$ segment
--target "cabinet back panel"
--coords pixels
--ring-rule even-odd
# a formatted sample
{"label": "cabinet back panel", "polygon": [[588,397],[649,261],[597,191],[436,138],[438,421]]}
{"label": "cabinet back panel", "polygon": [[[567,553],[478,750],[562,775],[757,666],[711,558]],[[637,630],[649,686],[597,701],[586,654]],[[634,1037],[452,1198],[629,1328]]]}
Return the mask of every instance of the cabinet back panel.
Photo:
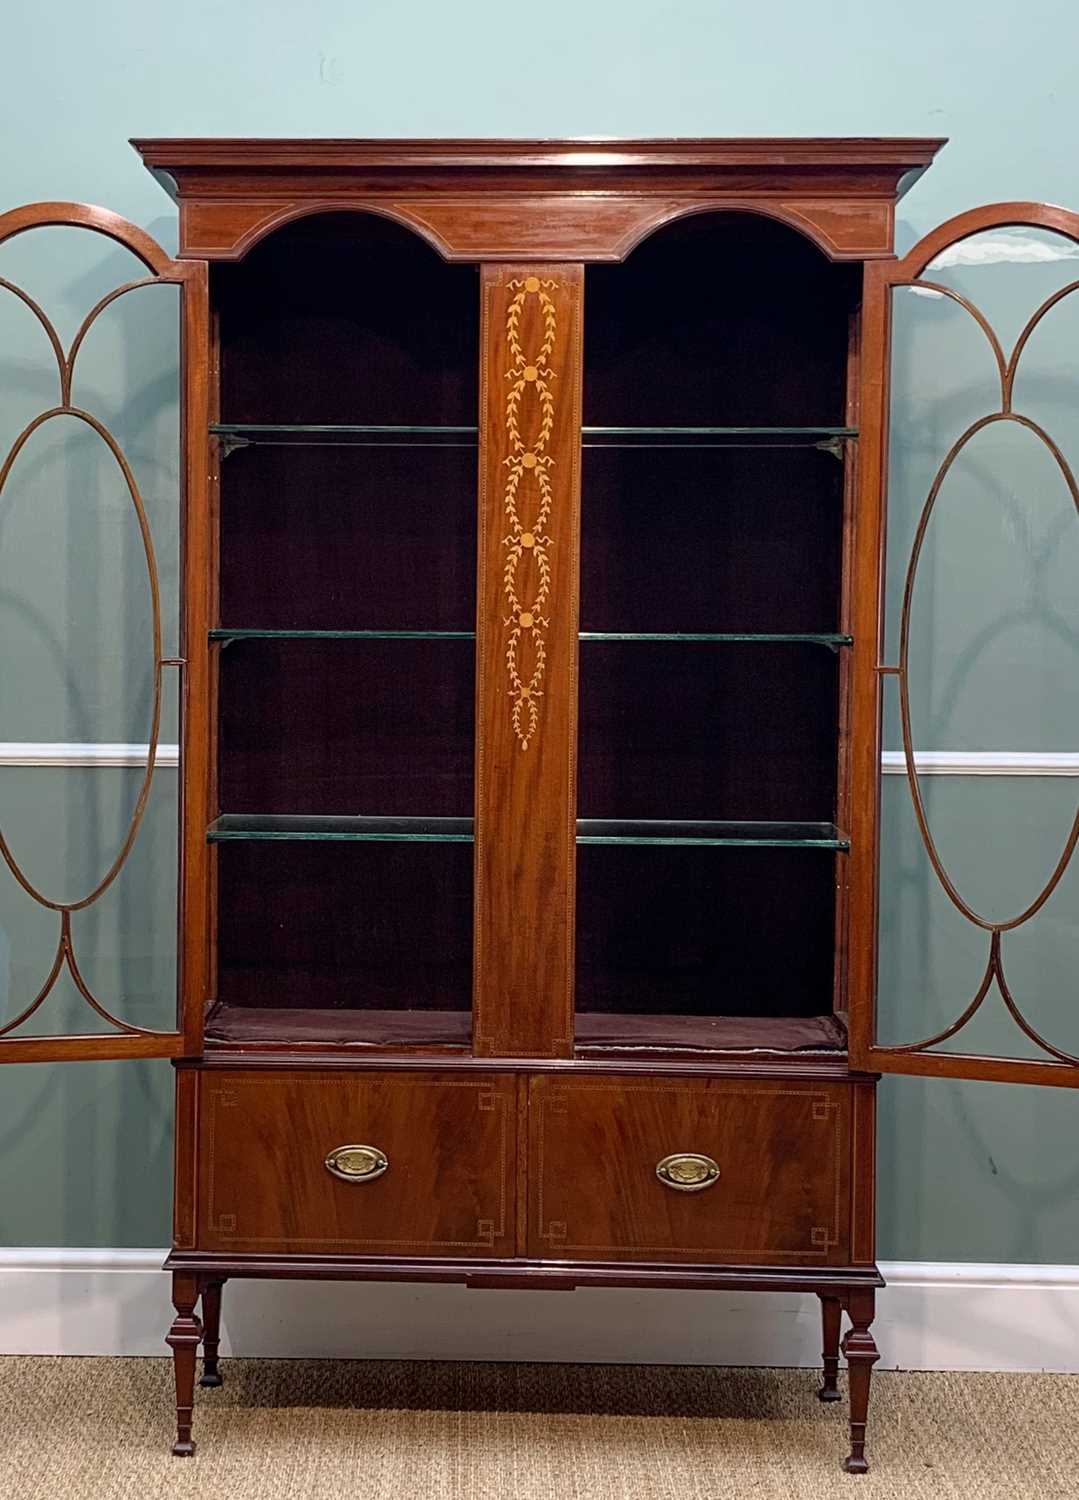
{"label": "cabinet back panel", "polygon": [[222,652],[220,682],[219,780],[221,808],[226,812],[471,817],[473,812],[474,644],[471,640],[238,641]]}
{"label": "cabinet back panel", "polygon": [[836,631],[839,627],[843,467],[830,454],[808,449],[591,448],[584,452],[582,493],[582,629],[586,631],[805,633]]}
{"label": "cabinet back panel", "polygon": [[832,855],[818,849],[740,848],[661,846],[583,846],[578,849],[576,1010],[633,1014],[811,1016],[832,1011],[835,865]]}
{"label": "cabinet back panel", "polygon": [[797,232],[764,218],[739,213],[695,215],[655,233],[618,265],[587,268],[584,403],[585,425],[841,425],[844,419],[847,317],[860,285],[861,267],[834,264]]}
{"label": "cabinet back panel", "polygon": [[477,452],[474,444],[457,448],[257,446],[234,454],[221,467],[220,618],[228,626],[262,628],[475,630]]}
{"label": "cabinet back panel", "polygon": [[375,215],[354,213],[321,215],[295,222],[270,236],[237,265],[213,267],[213,291],[220,314],[221,372],[221,420],[232,423],[467,424],[477,422],[478,278],[473,267],[448,265],[413,233]]}
{"label": "cabinet back panel", "polygon": [[581,644],[579,746],[579,815],[584,818],[625,818],[829,821],[834,817],[837,743],[837,668],[835,655],[824,646],[798,644],[587,642]]}
{"label": "cabinet back panel", "polygon": [[433,843],[303,844],[291,843],[236,843],[220,848],[218,871],[219,937],[219,1000],[228,1005],[336,1009],[468,1010],[471,998],[472,950],[472,848],[469,844]]}

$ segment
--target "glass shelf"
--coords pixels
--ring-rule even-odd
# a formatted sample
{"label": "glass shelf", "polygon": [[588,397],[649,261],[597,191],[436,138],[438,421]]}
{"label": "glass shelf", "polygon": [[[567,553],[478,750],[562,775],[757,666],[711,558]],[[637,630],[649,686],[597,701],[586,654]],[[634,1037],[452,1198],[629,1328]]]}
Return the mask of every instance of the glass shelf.
{"label": "glass shelf", "polygon": [[221,439],[225,454],[249,446],[278,446],[477,447],[479,429],[474,426],[433,425],[425,426],[317,424],[219,424],[210,425],[210,434]]}
{"label": "glass shelf", "polygon": [[581,642],[597,641],[606,642],[654,642],[773,643],[818,644],[833,648],[852,645],[853,639],[851,635],[834,633],[656,633],[580,632]]}
{"label": "glass shelf", "polygon": [[592,845],[684,845],[740,847],[805,847],[849,850],[849,838],[832,824],[736,821],[654,820],[606,820],[578,819],[576,843]]}
{"label": "glass shelf", "polygon": [[[833,648],[852,645],[851,635],[831,633],[669,633],[581,632],[579,638],[583,642],[665,642],[818,644]],[[296,639],[301,640],[354,640],[437,639],[475,640],[474,631],[261,629],[217,627],[210,630],[207,637],[212,641]]]}
{"label": "glass shelf", "polygon": [[372,630],[263,629],[231,628],[220,627],[209,630],[208,634],[209,640],[227,642],[250,639],[267,640],[287,639],[308,640],[352,640],[436,639],[474,640],[475,631]]}
{"label": "glass shelf", "polygon": [[[849,850],[849,839],[832,824],[810,823],[582,819],[577,821],[577,843],[601,845],[683,845],[741,847],[799,847]],[[207,830],[208,842],[296,840],[309,841],[370,841],[473,842],[472,818],[442,818],[225,814],[216,819]]]}
{"label": "glass shelf", "polygon": [[[252,445],[295,446],[426,446],[475,447],[478,443],[478,426],[427,425],[325,424],[215,424],[210,424],[210,434],[222,440],[226,452]],[[858,436],[858,429],[850,427],[783,427],[737,426],[694,427],[586,426],[580,429],[584,448],[667,447],[815,447],[833,450],[839,441]]]}
{"label": "glass shelf", "polygon": [[693,427],[586,426],[582,428],[582,446],[589,449],[612,448],[813,448],[839,453],[839,443],[846,439],[857,437],[859,429],[851,427],[783,427],[737,426]]}
{"label": "glass shelf", "polygon": [[226,814],[216,818],[207,831],[208,842],[297,840],[306,841],[352,841],[473,842],[473,820],[469,818],[447,818],[267,815],[255,814]]}

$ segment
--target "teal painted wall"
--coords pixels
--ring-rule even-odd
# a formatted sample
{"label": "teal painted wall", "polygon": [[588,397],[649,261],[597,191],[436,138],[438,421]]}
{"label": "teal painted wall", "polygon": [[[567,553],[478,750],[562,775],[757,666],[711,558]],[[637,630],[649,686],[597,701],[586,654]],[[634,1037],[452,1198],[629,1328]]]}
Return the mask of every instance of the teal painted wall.
{"label": "teal painted wall", "polygon": [[[174,210],[125,143],[130,135],[944,135],[952,142],[899,209],[901,249],[945,217],[979,203],[1022,198],[1078,205],[1076,18],[1069,4],[964,0],[909,19],[880,2],[758,5],[717,0],[647,6],[638,0],[551,0],[544,8],[312,1],[193,0],[168,10],[124,0],[17,7],[3,19],[4,84],[0,94],[0,208],[47,197],[104,203],[175,246]],[[944,525],[920,587],[934,626],[957,642],[951,654],[927,663],[918,701],[926,748],[1070,750],[1076,746],[1074,538],[1057,529],[1061,503],[1038,463],[1011,453],[968,469],[962,500],[991,472],[1002,518],[972,546]],[[1067,1092],[892,1080],[881,1087],[880,1255],[891,1258],[1073,1262],[1079,1237],[1074,1096]],[[145,672],[120,633],[146,606],[128,514],[106,467],[94,481],[115,542],[100,548],[72,510],[58,519],[59,547],[42,552],[49,512],[82,457],[73,439],[43,445],[0,511],[0,626],[20,665],[0,676],[0,739],[139,739],[147,705]],[[13,1245],[156,1245],[168,1239],[172,1071],[165,1063],[5,1069],[0,1077],[0,1242]],[[931,815],[962,881],[978,882],[978,899],[1019,901],[1043,879],[1061,823],[1075,807],[1075,781],[937,779],[929,789]],[[969,993],[981,950],[952,923],[918,853],[902,781],[886,783],[882,980],[886,1025],[902,993],[912,1025],[945,1014],[954,996]],[[7,770],[0,772],[0,824],[49,890],[74,889],[115,849],[138,786],[134,772]],[[125,428],[158,520],[167,590],[175,383],[164,318],[142,322],[138,363],[117,363],[126,325],[120,316],[88,359],[87,387]],[[139,868],[85,938],[102,984],[124,964],[125,988],[149,1020],[167,990],[173,954],[167,863],[149,857],[166,842],[173,773],[162,771]],[[907,527],[920,502],[927,394],[953,402],[985,380],[960,365],[942,377],[950,330],[922,308],[904,350],[900,522]],[[1066,883],[1015,960],[1038,1018],[1075,1046],[1076,903]],[[12,245],[0,257],[0,275],[26,274],[70,318],[123,268],[114,252],[76,250],[60,235],[43,251]],[[0,309],[0,415],[4,433],[18,430],[20,390],[33,405],[42,393],[17,316]],[[46,952],[51,928],[17,902],[6,873],[0,888],[0,1015],[22,987],[12,941]],[[95,647],[65,681],[43,643],[76,618]],[[1006,611],[1030,616],[1001,657],[982,648]],[[1005,567],[1018,551],[1026,571],[1001,590]],[[1050,350],[1075,350],[1062,323]],[[987,886],[988,855],[996,855],[1001,883]]]}

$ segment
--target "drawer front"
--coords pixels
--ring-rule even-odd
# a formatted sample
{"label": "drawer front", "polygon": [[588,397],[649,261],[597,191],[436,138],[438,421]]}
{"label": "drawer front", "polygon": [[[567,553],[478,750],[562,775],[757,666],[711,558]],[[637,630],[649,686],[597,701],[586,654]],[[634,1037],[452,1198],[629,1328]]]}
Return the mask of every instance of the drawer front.
{"label": "drawer front", "polygon": [[529,1254],[538,1258],[812,1265],[845,1264],[849,1256],[850,1178],[850,1090],[845,1086],[746,1080],[599,1078],[566,1081],[539,1075],[531,1080],[529,1106]]}
{"label": "drawer front", "polygon": [[[506,1256],[514,1254],[515,1080],[511,1075],[485,1075],[474,1080],[443,1074],[355,1073],[303,1070],[284,1072],[231,1070],[200,1073],[198,1233],[199,1248],[218,1251],[464,1257]],[[366,1147],[369,1151],[340,1152],[341,1147]]]}

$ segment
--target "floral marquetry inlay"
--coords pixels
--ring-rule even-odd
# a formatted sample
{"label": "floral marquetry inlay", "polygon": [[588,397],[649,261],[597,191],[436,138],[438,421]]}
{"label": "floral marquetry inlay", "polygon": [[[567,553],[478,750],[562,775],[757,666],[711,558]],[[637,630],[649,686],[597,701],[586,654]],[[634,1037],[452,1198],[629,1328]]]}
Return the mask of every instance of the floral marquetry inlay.
{"label": "floral marquetry inlay", "polygon": [[[558,329],[554,292],[560,284],[548,278],[529,276],[508,282],[513,295],[507,310],[505,330],[509,367],[506,371],[505,424],[510,450],[504,462],[507,471],[503,503],[510,531],[504,539],[503,591],[508,612],[503,623],[508,631],[505,653],[514,732],[523,750],[527,750],[539,726],[539,706],[546,670],[546,633],[552,586],[549,525],[553,506],[552,469],[556,461],[548,450],[555,420],[554,373],[551,365]],[[524,323],[537,327],[533,340],[526,341],[521,330]],[[538,319],[526,317],[532,302],[538,310]]]}

